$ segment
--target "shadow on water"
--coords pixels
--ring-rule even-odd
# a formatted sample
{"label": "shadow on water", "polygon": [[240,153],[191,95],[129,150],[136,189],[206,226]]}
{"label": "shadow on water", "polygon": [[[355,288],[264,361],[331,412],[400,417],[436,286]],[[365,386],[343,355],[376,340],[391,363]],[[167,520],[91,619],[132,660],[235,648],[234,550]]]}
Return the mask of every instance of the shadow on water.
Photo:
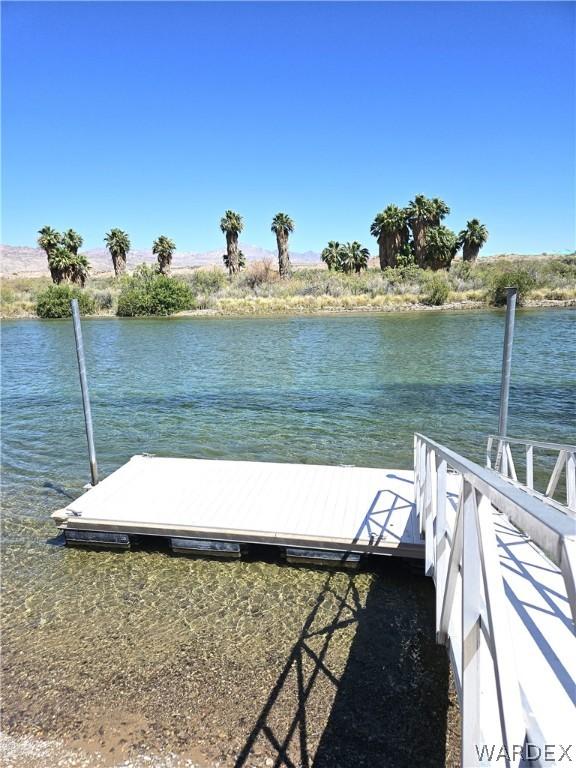
{"label": "shadow on water", "polygon": [[[378,564],[378,573],[363,606],[351,575],[329,574],[275,683],[235,763],[235,768],[251,765],[250,759],[256,747],[266,741],[275,754],[274,767],[298,768],[354,768],[392,765],[396,768],[445,765],[448,703],[448,663],[444,648],[435,645],[433,588],[426,578],[416,576],[398,563]],[[321,737],[309,733],[308,722],[316,687],[328,680],[335,693],[330,713]],[[330,667],[330,645],[338,640],[339,632],[355,632],[345,669],[339,673]],[[295,695],[290,722],[278,726],[277,709],[286,708],[286,695]]]}

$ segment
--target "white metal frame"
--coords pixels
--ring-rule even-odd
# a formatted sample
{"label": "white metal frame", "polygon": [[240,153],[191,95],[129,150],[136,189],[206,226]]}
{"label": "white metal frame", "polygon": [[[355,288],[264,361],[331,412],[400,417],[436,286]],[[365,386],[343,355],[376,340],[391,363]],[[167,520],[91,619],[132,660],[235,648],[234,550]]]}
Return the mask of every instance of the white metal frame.
{"label": "white metal frame", "polygon": [[[576,515],[576,446],[572,445],[511,438],[498,435],[488,435],[486,451],[486,465],[488,469],[492,467],[498,472],[534,495],[547,502],[553,502],[555,506],[571,514]],[[555,464],[547,484],[545,492],[541,493],[534,488],[534,448],[543,453],[556,455]],[[512,452],[512,445],[518,450],[524,450],[526,470],[525,483],[519,482]],[[558,488],[558,484],[563,472],[565,472],[566,488],[566,505],[561,504],[553,498]],[[497,449],[494,464],[492,460],[495,446]]]}
{"label": "white metal frame", "polygon": [[[462,727],[462,766],[480,765],[475,745],[489,741],[507,746],[512,754],[514,744],[523,744],[528,733],[515,664],[513,639],[510,634],[505,592],[493,520],[495,511],[504,513],[518,528],[528,535],[561,568],[573,617],[576,622],[576,526],[571,518],[516,487],[491,470],[483,468],[424,436],[416,433],[414,447],[416,509],[421,532],[425,537],[426,573],[433,578],[436,586],[436,625],[437,641],[448,646],[461,705]],[[519,757],[506,763],[513,766],[519,763]],[[451,492],[448,486],[458,488],[457,493]]]}

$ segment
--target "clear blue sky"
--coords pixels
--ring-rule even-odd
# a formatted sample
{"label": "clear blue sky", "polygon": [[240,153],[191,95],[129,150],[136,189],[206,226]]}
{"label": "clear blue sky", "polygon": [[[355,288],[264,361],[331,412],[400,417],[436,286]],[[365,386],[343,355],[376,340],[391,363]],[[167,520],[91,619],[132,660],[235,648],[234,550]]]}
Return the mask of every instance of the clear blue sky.
{"label": "clear blue sky", "polygon": [[453,209],[447,224],[458,231],[474,215],[487,224],[491,234],[486,253],[564,251],[574,248],[575,182],[575,4],[562,2],[456,3],[365,3],[3,2],[3,243],[33,245],[39,226],[72,227],[84,235],[86,247],[101,247],[104,232],[113,225],[128,229],[135,247],[148,247],[161,232],[175,238],[179,250],[202,251],[222,246],[219,219],[226,207],[240,211],[245,218],[244,242],[274,247],[269,221],[278,210],[290,213],[297,225],[290,245],[294,250],[321,249],[328,239],[357,239],[376,248],[368,230],[374,214],[388,203],[406,204],[417,192],[444,198]]}

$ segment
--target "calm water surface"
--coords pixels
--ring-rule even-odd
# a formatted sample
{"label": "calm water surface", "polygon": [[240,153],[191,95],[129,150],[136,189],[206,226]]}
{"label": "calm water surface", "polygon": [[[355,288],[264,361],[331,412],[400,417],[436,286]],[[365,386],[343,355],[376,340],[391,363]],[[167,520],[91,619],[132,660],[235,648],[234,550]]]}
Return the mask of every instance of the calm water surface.
{"label": "calm water surface", "polygon": [[[414,764],[420,750],[440,765],[444,743],[416,742],[407,730],[415,696],[431,696],[429,717],[446,726],[445,660],[433,645],[430,585],[389,568],[348,575],[285,568],[273,562],[220,563],[171,558],[165,552],[97,553],[65,549],[55,540],[49,513],[77,494],[89,478],[72,328],[70,321],[5,321],[2,334],[4,674],[8,731],[35,737],[54,734],[83,749],[123,755],[151,748],[187,753],[192,742],[205,754],[231,765],[256,764],[267,755],[278,756],[260,720],[265,711],[301,764],[359,766],[359,749],[337,739],[358,702],[359,721],[390,715],[389,702],[395,702],[397,738],[412,746],[395,764]],[[503,321],[502,312],[434,313],[253,319],[83,320],[98,460],[104,476],[136,453],[410,468],[413,431],[421,431],[481,461],[486,434],[496,429]],[[573,310],[522,311],[517,314],[509,434],[573,443],[576,435],[576,314]],[[310,727],[294,726],[294,701],[302,701],[302,638],[313,625],[317,642],[328,637],[322,671],[305,698]],[[408,680],[377,675],[383,688],[368,706],[360,681],[368,659],[380,670],[409,664]],[[126,726],[116,731],[105,719],[111,708]],[[325,665],[344,681],[336,692]],[[378,765],[368,753],[366,765]]]}

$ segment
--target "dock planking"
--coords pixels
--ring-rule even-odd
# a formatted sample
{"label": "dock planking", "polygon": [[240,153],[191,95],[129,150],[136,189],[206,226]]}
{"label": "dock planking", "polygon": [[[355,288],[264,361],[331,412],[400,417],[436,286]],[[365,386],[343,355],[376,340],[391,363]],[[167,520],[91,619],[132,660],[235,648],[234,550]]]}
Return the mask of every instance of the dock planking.
{"label": "dock planking", "polygon": [[420,536],[415,513],[413,471],[340,466],[136,456],[53,516],[68,533],[86,531],[187,538],[333,550],[417,558],[424,557],[424,543]]}

